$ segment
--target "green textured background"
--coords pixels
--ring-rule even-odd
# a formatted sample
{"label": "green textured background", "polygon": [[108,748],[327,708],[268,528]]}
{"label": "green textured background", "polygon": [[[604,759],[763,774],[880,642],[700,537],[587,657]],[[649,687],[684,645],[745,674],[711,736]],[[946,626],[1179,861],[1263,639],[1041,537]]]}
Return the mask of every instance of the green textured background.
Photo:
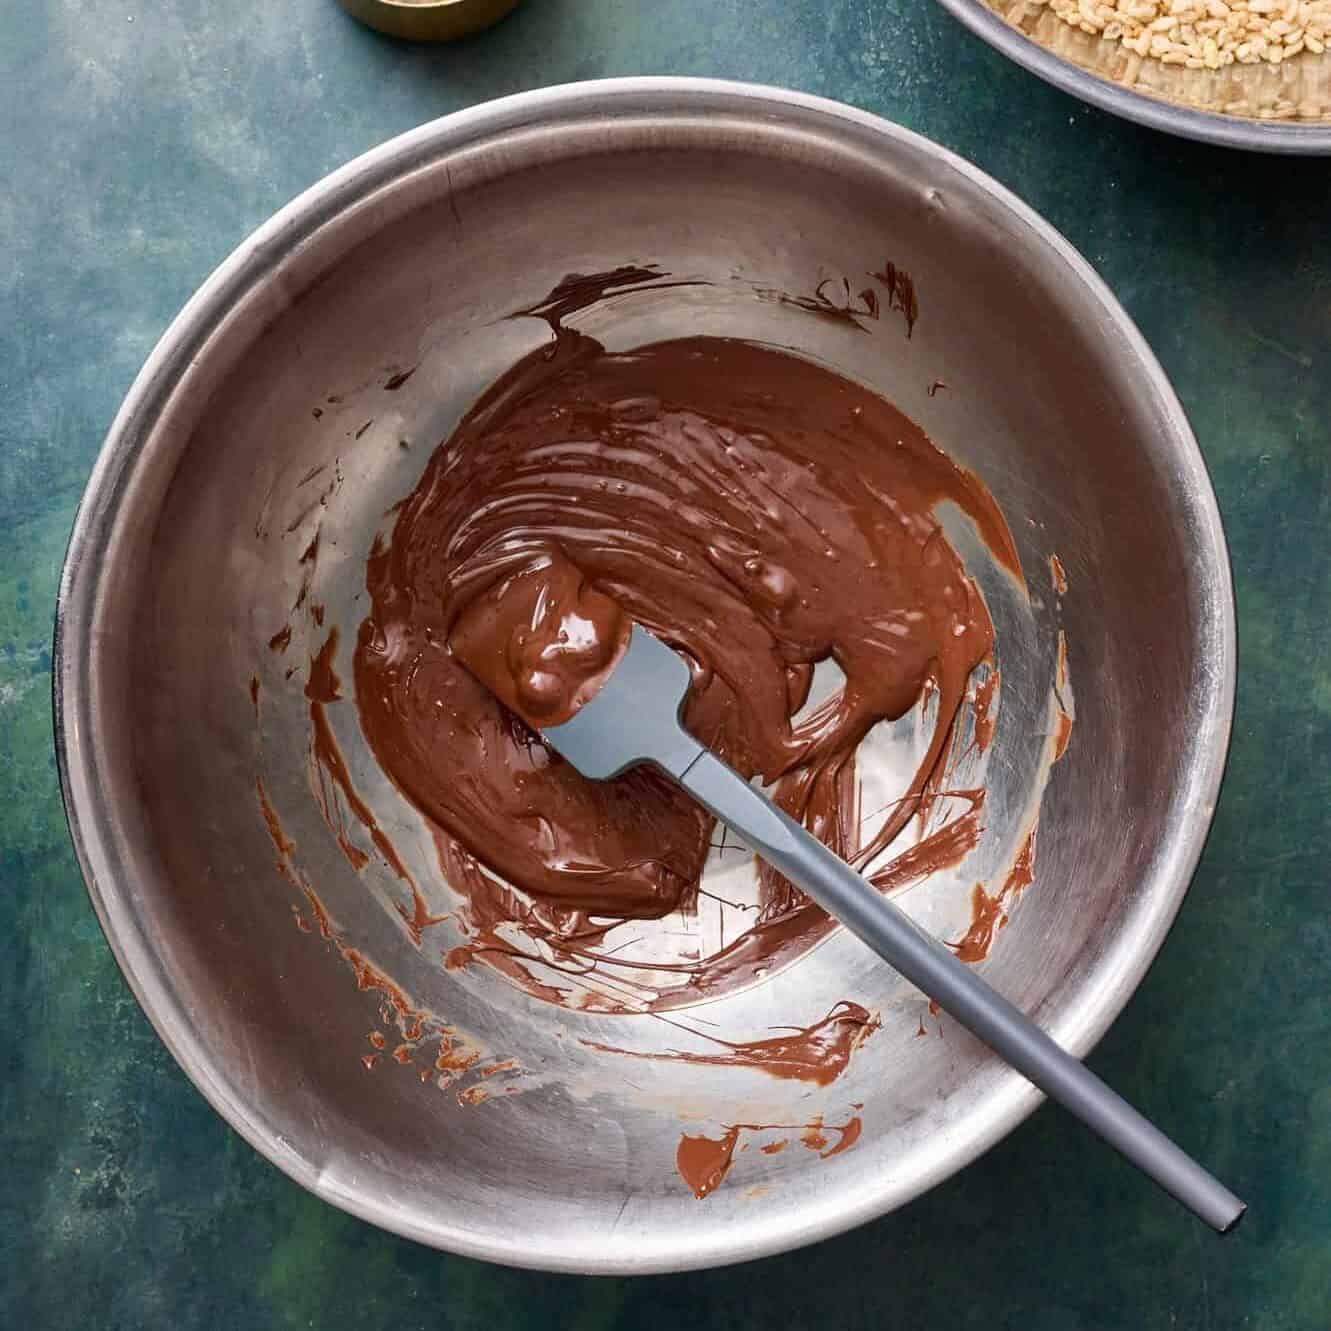
{"label": "green textured background", "polygon": [[[1007,64],[922,0],[532,0],[489,35],[447,50],[403,47],[360,29],[327,0],[116,0],[0,0],[0,1075],[0,1328],[549,1328],[570,1331],[790,1328],[1263,1328],[1331,1327],[1331,1006],[1328,1002],[1331,702],[1331,168],[1324,162],[1253,158],[1173,141],[1093,113]],[[161,330],[209,270],[280,204],[353,155],[424,120],[496,95],[561,81],[637,73],[712,74],[789,85],[871,108],[959,150],[1045,213],[1100,270],[1154,345],[1192,417],[1218,490],[1237,575],[1242,667],[1233,757],[1213,835],[1178,928],[1092,1064],[1251,1199],[1252,1213],[1232,1239],[1214,1239],[1055,1111],[1043,1110],[980,1163],[898,1214],[797,1254],[725,1271],[630,1281],[545,1277],[443,1256],[378,1232],[308,1197],[232,1135],[160,1047],[123,983],[93,918],[67,841],[51,751],[48,650],[59,564],[80,490],[120,398]]]}

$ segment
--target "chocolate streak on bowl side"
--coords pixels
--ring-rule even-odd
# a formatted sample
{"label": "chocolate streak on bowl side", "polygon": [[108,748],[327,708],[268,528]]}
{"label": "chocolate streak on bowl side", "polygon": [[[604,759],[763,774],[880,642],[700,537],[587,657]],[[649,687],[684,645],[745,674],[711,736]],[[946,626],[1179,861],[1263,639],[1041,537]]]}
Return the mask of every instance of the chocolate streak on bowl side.
{"label": "chocolate streak on bowl side", "polygon": [[334,625],[320,650],[311,658],[305,695],[309,702],[312,736],[312,751],[318,800],[326,822],[334,831],[343,854],[358,872],[368,863],[369,855],[352,841],[343,808],[357,820],[393,873],[408,887],[411,908],[399,904],[398,909],[413,939],[419,944],[424,929],[443,918],[431,915],[411,874],[389,837],[381,828],[372,810],[357,792],[327,714],[327,705],[341,701],[341,683],[333,666],[340,632]]}
{"label": "chocolate streak on bowl side", "polygon": [[1070,741],[1075,717],[1068,675],[1068,653],[1066,636],[1061,627],[1059,631],[1054,685],[1052,691],[1052,697],[1055,715],[1052,758],[1054,762],[1060,761],[1065,754]]}
{"label": "chocolate streak on bowl side", "polygon": [[[296,843],[287,835],[261,779],[256,779],[255,790],[263,820],[273,845],[278,873],[304,896],[321,940],[332,946],[354,974],[357,989],[378,994],[380,1021],[385,1027],[396,1027],[400,1039],[391,1055],[398,1064],[418,1064],[420,1081],[434,1080],[440,1090],[453,1090],[460,1106],[482,1104],[492,1092],[481,1084],[496,1076],[504,1075],[503,1094],[517,1092],[515,1081],[525,1073],[515,1060],[489,1055],[477,1042],[412,1000],[397,982],[367,957],[362,950],[350,944],[295,861]],[[371,1031],[368,1038],[375,1051],[383,1050],[388,1042],[382,1031]],[[314,931],[294,904],[293,919],[303,933]],[[367,1072],[375,1070],[378,1053],[361,1056],[360,1062]],[[335,693],[337,681],[326,661],[322,668],[330,671],[323,684]]]}
{"label": "chocolate streak on bowl side", "polygon": [[1056,553],[1051,553],[1048,558],[1052,584],[1055,592],[1059,597],[1065,596],[1069,589],[1069,585],[1065,570],[1061,560]]}
{"label": "chocolate streak on bowl side", "polygon": [[[949,944],[960,960],[972,964],[980,962],[987,957],[997,931],[1005,927],[1011,906],[1034,880],[1035,832],[1033,828],[1027,835],[1000,889],[992,895],[987,893],[982,884],[976,883],[972,892],[972,920],[968,931],[960,941]],[[936,1016],[936,1004],[931,1002],[931,1010]]]}
{"label": "chocolate streak on bowl side", "polygon": [[1001,682],[1001,673],[996,669],[992,669],[976,690],[973,704],[974,714],[974,739],[977,747],[982,753],[992,741],[996,723],[995,712],[995,694]]}
{"label": "chocolate streak on bowl side", "polygon": [[786,1034],[751,1042],[726,1041],[702,1031],[680,1025],[679,1029],[715,1045],[725,1052],[703,1054],[694,1052],[643,1053],[587,1040],[579,1041],[588,1048],[633,1057],[701,1064],[750,1067],[779,1078],[805,1081],[826,1088],[846,1069],[853,1053],[879,1025],[879,1018],[857,1004],[845,1000],[819,1021],[808,1027],[795,1028]]}
{"label": "chocolate streak on bowl side", "polygon": [[[682,1133],[676,1155],[677,1171],[699,1200],[704,1199],[718,1187],[731,1169],[742,1132],[798,1131],[801,1144],[826,1159],[839,1154],[854,1144],[862,1132],[862,1119],[852,1115],[843,1125],[826,1124],[821,1117],[800,1125],[743,1123],[726,1126],[720,1138]],[[777,1154],[788,1144],[790,1138],[779,1138],[760,1147],[764,1154]]]}
{"label": "chocolate streak on bowl side", "polygon": [[[521,591],[524,606],[593,588],[690,659],[694,678],[684,720],[691,732],[745,776],[759,776],[779,804],[846,860],[899,887],[897,865],[875,863],[914,816],[949,794],[939,786],[972,670],[992,653],[993,627],[983,600],[933,512],[949,500],[971,519],[997,561],[1020,580],[1020,564],[1007,526],[988,491],[885,400],[827,369],[766,345],[707,336],[662,342],[617,355],[562,322],[568,315],[634,283],[667,286],[652,269],[623,269],[601,276],[568,278],[531,314],[547,321],[554,339],[523,358],[485,393],[431,459],[416,489],[399,505],[390,543],[375,542],[366,574],[373,608],[361,626],[355,657],[356,696],[364,733],[382,767],[409,799],[461,849],[450,885],[468,897],[473,957],[522,956],[508,923],[574,973],[614,963],[593,950],[611,921],[657,918],[693,906],[713,821],[668,781],[644,768],[602,783],[585,780],[458,662],[449,640],[468,610],[506,584]],[[829,918],[765,865],[760,867],[760,905],[752,928],[697,966],[667,965],[661,995],[617,1010],[676,1007],[748,982],[831,930]],[[907,790],[873,832],[864,835],[856,797],[855,750],[874,725],[905,716],[928,688],[938,692],[934,734]],[[913,848],[909,881],[956,862],[975,844],[982,793],[967,792],[968,812]],[[804,713],[815,664],[832,659],[846,677],[841,692]],[[579,587],[564,585],[570,565],[578,570]],[[541,590],[542,570],[561,583]]]}

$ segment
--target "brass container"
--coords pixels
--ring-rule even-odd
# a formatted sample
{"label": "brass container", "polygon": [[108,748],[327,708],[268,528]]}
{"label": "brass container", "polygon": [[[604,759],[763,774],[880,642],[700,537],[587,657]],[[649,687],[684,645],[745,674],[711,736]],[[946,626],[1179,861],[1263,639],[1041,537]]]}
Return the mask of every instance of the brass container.
{"label": "brass container", "polygon": [[517,0],[339,0],[345,10],[363,23],[387,35],[408,40],[438,42],[456,40],[484,30],[504,17],[516,6]]}

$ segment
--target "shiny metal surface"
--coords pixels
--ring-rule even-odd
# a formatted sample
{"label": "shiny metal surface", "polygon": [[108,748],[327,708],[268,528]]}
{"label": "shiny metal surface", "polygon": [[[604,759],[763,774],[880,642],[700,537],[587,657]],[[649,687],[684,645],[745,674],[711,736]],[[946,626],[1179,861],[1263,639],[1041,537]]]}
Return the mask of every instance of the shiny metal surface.
{"label": "shiny metal surface", "polygon": [[719,820],[900,973],[1049,1096],[1077,1115],[1155,1181],[1223,1233],[1244,1213],[1244,1204],[1016,1008],[987,986],[977,971],[916,926],[906,914],[847,863],[686,731],[679,717],[689,691],[690,670],[681,655],[636,625],[626,652],[602,686],[570,722],[541,731],[548,742],[586,776],[600,780],[638,762],[650,762],[673,778]]}
{"label": "shiny metal surface", "polygon": [[409,40],[433,42],[458,40],[489,28],[512,11],[518,0],[383,0],[339,0],[345,10],[365,24],[390,36]]}
{"label": "shiny metal surface", "polygon": [[938,0],[955,18],[1002,54],[1054,86],[1097,107],[1149,127],[1186,138],[1237,148],[1277,154],[1331,156],[1331,123],[1323,121],[1298,122],[1232,115],[1195,108],[1129,89],[1080,66],[1037,43],[993,11],[983,0]]}
{"label": "shiny metal surface", "polygon": [[[583,1038],[649,1051],[679,1046],[680,1033],[647,1019],[575,1013],[533,1000],[490,974],[445,971],[431,932],[416,949],[393,908],[393,880],[375,864],[357,875],[339,851],[311,792],[308,712],[298,672],[320,640],[302,620],[285,657],[267,648],[300,593],[312,523],[322,534],[311,596],[343,630],[342,679],[363,607],[364,560],[375,533],[475,394],[541,333],[504,315],[538,301],[563,274],[646,262],[714,284],[610,301],[584,325],[614,346],[699,330],[769,338],[823,359],[883,392],[990,486],[1012,525],[1032,591],[1027,605],[956,535],[991,603],[1004,682],[985,838],[968,864],[899,898],[916,919],[945,937],[965,929],[970,884],[1001,869],[1041,798],[1053,640],[1065,629],[1077,702],[1073,742],[1042,794],[1036,877],[984,967],[985,978],[1077,1054],[1090,1049],[1138,983],[1179,907],[1209,823],[1227,746],[1235,673],[1232,591],[1215,500],[1185,417],[1149,350],[1093,272],[1051,229],[992,181],[936,146],[867,114],[794,93],[701,81],[644,78],[573,86],[508,98],[423,127],[356,160],[302,196],[242,245],[191,301],[149,359],[112,428],[79,514],[62,582],[55,671],[58,750],[70,824],[95,906],[126,976],[166,1044],[221,1114],[296,1181],[362,1217],[430,1244],[509,1263],[585,1271],[651,1271],[742,1260],[826,1236],[904,1203],[981,1153],[1037,1104],[1035,1091],[961,1031],[917,1039],[924,1002],[848,937],[838,935],[785,971],[693,1014],[735,1032],[814,1020],[843,998],[877,1009],[883,1024],[827,1090],[750,1073],[594,1054]],[[279,874],[254,794],[261,776],[300,863],[345,934],[413,998],[525,1070],[511,1093],[474,1105],[386,1059],[370,1074],[359,1063],[383,995],[361,989],[336,950],[291,924],[302,898]],[[855,1148],[828,1160],[803,1149],[741,1155],[726,1184],[700,1204],[674,1174],[678,1134],[738,1121],[800,1124],[862,1102],[864,1131]],[[868,333],[754,296],[757,289],[807,291],[887,259],[913,274],[922,310],[912,338],[887,316]],[[372,764],[348,703],[332,718],[360,790],[436,905],[447,906],[426,828]],[[1046,573],[1057,552],[1072,585],[1059,604]],[[399,393],[383,393],[387,373],[420,367]],[[262,681],[257,721],[248,680]]]}

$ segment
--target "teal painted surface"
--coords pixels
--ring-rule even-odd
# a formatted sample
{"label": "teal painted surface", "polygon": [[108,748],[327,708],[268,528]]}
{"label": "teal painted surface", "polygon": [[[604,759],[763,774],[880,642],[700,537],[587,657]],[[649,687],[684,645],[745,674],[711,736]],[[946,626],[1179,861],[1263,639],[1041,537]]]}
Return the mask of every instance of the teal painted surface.
{"label": "teal painted surface", "polygon": [[[1256,159],[1172,141],[1096,114],[1011,68],[922,0],[531,0],[493,33],[453,49],[406,48],[359,29],[328,0],[241,6],[193,0],[0,0],[0,1031],[0,1327],[546,1328],[559,1331],[969,1327],[1321,1330],[1331,1325],[1331,822],[1331,170],[1325,162]],[[894,118],[962,152],[1044,212],[1095,264],[1144,329],[1188,407],[1215,479],[1237,573],[1242,662],[1235,746],[1214,833],[1178,928],[1092,1064],[1251,1199],[1252,1215],[1229,1241],[1212,1239],[1056,1112],[1044,1109],[985,1159],[900,1213],[809,1251],[728,1271],[620,1282],[531,1275],[442,1256],[380,1233],[309,1198],[229,1133],[158,1045],[101,940],[68,847],[50,750],[49,639],[59,561],[81,488],[118,402],[158,334],[213,265],[278,205],[359,151],[433,116],[503,93],[575,78],[667,72],[759,79],[837,97]]]}

